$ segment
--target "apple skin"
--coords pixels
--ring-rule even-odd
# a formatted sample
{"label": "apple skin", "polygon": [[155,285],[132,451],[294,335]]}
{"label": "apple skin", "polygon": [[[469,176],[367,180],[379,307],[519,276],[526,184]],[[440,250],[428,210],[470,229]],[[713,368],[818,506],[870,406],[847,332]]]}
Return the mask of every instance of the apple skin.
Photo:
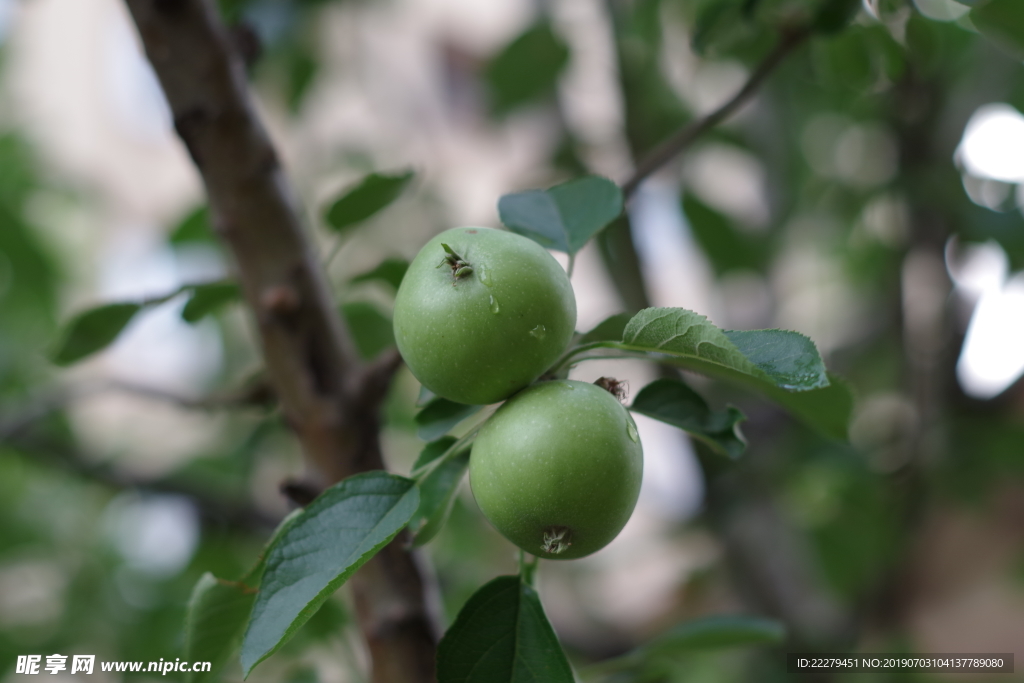
{"label": "apple skin", "polygon": [[[639,495],[643,466],[642,449],[633,419],[615,397],[596,385],[570,380],[556,380],[537,384],[512,397],[489,418],[475,439],[470,460],[470,482],[477,504],[494,527],[517,546],[536,556],[552,559],[573,559],[588,555],[611,543],[630,518]],[[564,532],[561,546],[557,537]]]}
{"label": "apple skin", "polygon": [[[576,319],[575,296],[565,271],[545,249],[527,238],[506,231],[479,227],[450,228],[429,241],[412,261],[396,296],[393,321],[398,350],[415,377],[427,388],[441,397],[463,404],[491,404],[502,400],[534,381],[553,364],[566,349],[573,335]],[[445,244],[471,267],[458,273],[446,260]]]}

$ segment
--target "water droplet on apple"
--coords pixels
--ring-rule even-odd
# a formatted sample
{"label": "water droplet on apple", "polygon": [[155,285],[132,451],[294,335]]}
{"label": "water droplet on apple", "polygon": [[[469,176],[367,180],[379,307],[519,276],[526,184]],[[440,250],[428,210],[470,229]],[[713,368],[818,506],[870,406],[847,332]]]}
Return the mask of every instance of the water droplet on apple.
{"label": "water droplet on apple", "polygon": [[492,294],[489,299],[490,303],[490,309],[493,314],[499,313],[500,307],[498,302]]}
{"label": "water droplet on apple", "polygon": [[543,340],[546,336],[547,331],[545,325],[538,325],[528,332],[529,334],[539,340]]}
{"label": "water droplet on apple", "polygon": [[627,420],[627,434],[630,439],[635,443],[639,443],[639,437],[638,432],[635,426],[631,420]]}

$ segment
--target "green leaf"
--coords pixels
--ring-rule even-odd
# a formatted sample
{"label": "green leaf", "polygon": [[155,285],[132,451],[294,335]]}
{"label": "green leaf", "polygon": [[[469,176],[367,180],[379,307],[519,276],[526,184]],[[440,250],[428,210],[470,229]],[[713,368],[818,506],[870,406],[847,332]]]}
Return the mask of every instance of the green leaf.
{"label": "green leaf", "polygon": [[352,574],[389,542],[406,526],[419,505],[419,491],[411,480],[376,470],[351,477],[331,487],[304,510],[274,544],[268,555],[261,586],[243,642],[241,660],[246,676],[260,662],[281,647]]}
{"label": "green leaf", "polygon": [[317,59],[309,50],[307,45],[300,41],[296,41],[291,48],[287,57],[287,85],[286,99],[291,113],[299,112],[306,95],[320,70],[320,65]]}
{"label": "green leaf", "polygon": [[186,322],[193,323],[214,312],[228,303],[240,299],[241,291],[237,284],[222,282],[193,286],[190,298],[182,310],[181,316]]}
{"label": "green leaf", "polygon": [[136,303],[115,303],[101,306],[82,312],[70,321],[66,327],[62,338],[52,355],[53,363],[62,366],[70,365],[104,348],[114,341],[142,306]]}
{"label": "green leaf", "polygon": [[23,156],[28,154],[20,140],[8,133],[0,135],[0,263],[0,289],[0,327],[3,331],[2,373],[5,377],[4,382],[11,382],[12,376],[8,374],[18,354],[14,346],[37,348],[39,343],[37,330],[50,329],[56,313],[57,287],[57,269],[51,256],[40,241],[40,231],[25,223],[15,209],[24,201],[24,195],[34,190],[33,174]]}
{"label": "green leaf", "polygon": [[713,325],[705,316],[680,308],[650,308],[642,311],[632,318],[624,330],[623,343],[627,348],[665,354],[689,369],[708,374],[796,391],[811,390],[829,385],[824,365],[811,340],[797,333],[778,330],[761,330],[746,332],[726,332]]}
{"label": "green leaf", "polygon": [[[661,0],[635,0],[617,7],[615,26],[619,76],[623,95],[624,132],[633,156],[639,158],[647,157],[659,143],[664,141],[693,117],[680,98],[676,87],[668,80],[664,66],[666,27],[663,18],[665,3]],[[746,22],[735,21],[741,25]]]}
{"label": "green leaf", "polygon": [[683,209],[692,233],[719,276],[733,270],[762,270],[767,252],[766,245],[757,242],[749,236],[738,231],[727,217],[716,211],[691,195],[687,195],[683,201]]}
{"label": "green leaf", "polygon": [[801,391],[827,386],[829,382],[824,364],[814,344],[808,337],[795,332],[773,329],[746,331],[725,331],[725,335],[744,356],[779,387],[791,391]]}
{"label": "green leaf", "polygon": [[[434,469],[429,475],[419,482],[420,494],[420,505],[409,524],[409,529],[414,535],[413,545],[419,546],[429,542],[443,526],[450,514],[459,485],[468,466],[471,448],[468,444],[459,452]],[[444,437],[428,444],[422,451],[413,468],[414,472],[447,452],[456,442],[455,437]]]}
{"label": "green leaf", "polygon": [[628,680],[649,680],[648,672],[659,671],[665,659],[678,659],[692,652],[781,643],[785,636],[785,627],[777,621],[762,618],[738,615],[718,615],[685,622],[622,656],[602,662],[589,668],[587,672],[593,675],[629,671],[634,676]]}
{"label": "green leaf", "polygon": [[785,627],[778,621],[750,616],[736,615],[718,615],[686,622],[675,627],[668,632],[659,636],[640,649],[649,655],[669,655],[689,651],[752,646],[766,644],[776,644],[782,642],[785,637]]}
{"label": "green leaf", "polygon": [[416,407],[422,407],[438,397],[433,392],[426,387],[421,385],[415,404]]}
{"label": "green leaf", "polygon": [[204,205],[197,208],[187,215],[172,231],[168,239],[171,244],[176,246],[191,243],[207,244],[216,242],[216,238],[211,227],[208,208]]}
{"label": "green leaf", "polygon": [[395,258],[383,260],[376,268],[353,277],[350,281],[351,284],[355,284],[372,281],[382,281],[390,285],[397,291],[409,266],[409,262],[403,259]]}
{"label": "green leaf", "polygon": [[503,576],[492,580],[471,596],[442,640],[438,648],[437,665],[438,683],[574,683],[573,672],[545,615],[537,593],[516,576]]}
{"label": "green leaf", "polygon": [[[826,40],[816,40],[811,43],[811,60],[817,73],[817,77],[825,82],[835,83],[848,93],[865,91],[880,75],[880,68],[886,58],[885,48],[862,26],[853,26]],[[909,48],[897,48],[903,50]]]}
{"label": "green leaf", "polygon": [[828,436],[842,440],[847,440],[849,423],[853,408],[853,395],[849,384],[841,377],[832,373],[827,373],[829,386],[809,391],[792,392],[773,387],[765,390],[765,395],[784,407],[791,413]]}
{"label": "green leaf", "polygon": [[534,190],[501,196],[498,206],[501,221],[511,230],[528,237],[545,247],[575,254],[587,241],[621,214],[623,207],[623,196],[618,186],[608,179],[597,176],[587,176],[552,187],[547,190]]}
{"label": "green leaf", "polygon": [[1019,211],[998,212],[977,205],[969,201],[959,203],[955,216],[958,227],[958,237],[966,241],[982,243],[992,240],[997,241],[1009,257],[1011,270],[1018,270],[1024,268],[1024,218]]}
{"label": "green leaf", "polygon": [[625,328],[622,344],[608,343],[609,347],[644,355],[654,354],[665,361],[693,371],[741,383],[760,391],[815,428],[832,437],[845,439],[853,399],[844,383],[832,384],[813,342],[801,334],[782,330],[722,331],[701,315],[681,308],[650,308],[639,312]]}
{"label": "green leaf", "polygon": [[210,572],[203,574],[193,589],[186,618],[185,631],[186,638],[185,655],[188,660],[211,662],[210,672],[189,673],[185,679],[191,683],[203,683],[216,680],[219,672],[228,661],[239,645],[257,594],[257,590],[239,581],[228,581],[214,577]]}
{"label": "green leaf", "polygon": [[562,70],[568,61],[569,49],[546,21],[531,27],[515,39],[493,58],[486,68],[484,77],[490,91],[492,108],[497,114],[505,113],[520,105],[533,101],[552,91]]}
{"label": "green leaf", "polygon": [[745,451],[746,443],[739,429],[739,423],[746,419],[742,412],[732,406],[721,412],[711,410],[701,396],[683,382],[675,379],[663,378],[648,384],[636,395],[630,410],[672,425],[684,430],[705,443],[713,450],[732,459],[738,458]]}
{"label": "green leaf", "polygon": [[479,411],[483,406],[461,404],[439,397],[431,400],[415,417],[415,421],[418,427],[417,432],[418,436],[425,441],[434,441],[445,434],[462,421]]}
{"label": "green leaf", "polygon": [[825,35],[837,33],[846,27],[854,18],[862,5],[862,0],[824,0],[819,6],[813,22],[814,30]]}
{"label": "green leaf", "polygon": [[378,310],[376,306],[367,302],[350,302],[342,305],[341,310],[350,330],[358,351],[363,359],[368,360],[375,358],[380,352],[395,345],[392,321]]}
{"label": "green leaf", "polygon": [[396,200],[415,175],[411,170],[404,173],[390,175],[375,173],[368,174],[357,183],[346,188],[326,212],[325,219],[330,227],[340,234],[356,224],[372,216]]}
{"label": "green leaf", "polygon": [[691,41],[692,49],[697,53],[703,55],[711,45],[720,42],[730,42],[735,40],[735,33],[749,31],[747,18],[744,14],[745,0],[713,0],[704,4],[696,20]]}
{"label": "green leaf", "polygon": [[991,0],[973,7],[969,14],[970,20],[979,31],[1001,49],[1018,60],[1024,60],[1024,4],[1019,0]]}
{"label": "green leaf", "polygon": [[190,673],[185,679],[191,683],[203,683],[216,680],[220,671],[240,645],[257,593],[256,587],[264,570],[268,550],[295,521],[303,513],[300,509],[289,515],[278,525],[256,564],[238,581],[229,581],[217,578],[208,572],[201,577],[194,588],[189,603],[185,626],[185,651],[187,660],[211,662],[211,671]]}
{"label": "green leaf", "polygon": [[580,345],[596,342],[605,341],[621,341],[623,332],[626,325],[633,316],[628,313],[620,313],[608,317],[588,332],[581,335],[577,342]]}
{"label": "green leaf", "polygon": [[427,443],[421,451],[411,470],[415,474],[427,465],[443,455],[448,451],[450,447],[456,443],[457,439],[453,436],[444,436],[436,440]]}

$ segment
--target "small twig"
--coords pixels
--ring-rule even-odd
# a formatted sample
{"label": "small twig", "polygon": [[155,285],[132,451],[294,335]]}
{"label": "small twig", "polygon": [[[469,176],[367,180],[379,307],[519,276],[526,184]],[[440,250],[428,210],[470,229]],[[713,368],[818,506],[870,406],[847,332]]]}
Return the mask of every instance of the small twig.
{"label": "small twig", "polygon": [[279,484],[279,489],[282,494],[300,508],[306,507],[323,492],[322,488],[315,484],[294,479],[289,478]]}
{"label": "small twig", "polygon": [[627,199],[633,195],[643,180],[691,146],[699,137],[729,117],[744,104],[751,99],[767,78],[784,59],[791,52],[812,34],[809,27],[800,27],[782,31],[779,43],[758,66],[740,90],[728,101],[717,109],[700,119],[690,122],[661,144],[645,158],[639,162],[633,174],[622,186],[623,193]]}
{"label": "small twig", "polygon": [[573,347],[566,351],[551,367],[549,372],[556,373],[573,364],[575,358],[595,349],[602,348],[616,348],[617,342],[605,341],[598,341]]}
{"label": "small twig", "polygon": [[348,241],[345,236],[339,236],[324,260],[323,265],[324,270],[328,271],[333,261]]}
{"label": "small twig", "polygon": [[455,442],[441,455],[412,472],[410,475],[418,484],[424,481],[446,462],[450,460],[466,450],[473,443],[485,420],[481,420],[470,431]]}
{"label": "small twig", "polygon": [[252,406],[270,406],[274,400],[273,390],[264,382],[259,381],[239,390],[196,398],[178,395],[159,388],[136,384],[119,380],[111,380],[105,385],[106,390],[132,394],[173,404],[185,409],[212,410]]}
{"label": "small twig", "polygon": [[211,281],[192,283],[186,283],[165,294],[148,297],[139,300],[135,302],[140,306],[147,307],[159,305],[167,302],[184,293],[195,290],[198,288],[219,285],[234,284],[232,280],[228,279],[221,279]]}
{"label": "small twig", "polygon": [[280,520],[264,513],[242,500],[225,499],[224,495],[211,492],[173,475],[160,479],[149,479],[136,477],[105,464],[91,463],[86,455],[63,443],[54,442],[33,434],[4,437],[6,442],[14,446],[14,451],[53,467],[57,467],[111,488],[184,495],[193,501],[204,519],[213,524],[224,524],[248,530],[263,530],[275,527]]}
{"label": "small twig", "polygon": [[27,402],[27,406],[15,413],[3,417],[4,410],[0,407],[0,442],[6,441],[17,436],[24,430],[70,403],[74,401],[97,392],[99,387],[92,385],[83,385],[73,388],[45,393]]}
{"label": "small twig", "polygon": [[356,379],[358,395],[360,403],[372,405],[379,405],[385,398],[390,388],[393,377],[402,365],[403,360],[396,347],[382,353],[369,365],[364,367]]}
{"label": "small twig", "polygon": [[172,404],[185,409],[202,410],[216,410],[252,406],[268,407],[274,403],[275,397],[271,388],[264,380],[257,380],[238,390],[197,398],[186,397],[158,388],[117,380],[102,380],[50,391],[29,402],[28,407],[0,420],[0,441],[10,439],[47,416],[79,400],[102,393],[111,392],[127,393]]}

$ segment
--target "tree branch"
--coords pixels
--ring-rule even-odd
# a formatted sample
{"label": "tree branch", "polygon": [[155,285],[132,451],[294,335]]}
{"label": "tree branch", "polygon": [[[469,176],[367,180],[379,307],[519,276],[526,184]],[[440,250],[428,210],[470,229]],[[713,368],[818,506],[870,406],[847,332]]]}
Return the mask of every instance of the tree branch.
{"label": "tree branch", "polygon": [[276,401],[273,391],[264,381],[256,381],[238,390],[221,393],[215,393],[204,397],[194,398],[177,394],[153,387],[117,380],[110,380],[105,386],[101,385],[99,389],[135,395],[140,397],[171,404],[187,410],[217,410],[246,407],[272,407]]}
{"label": "tree branch", "polygon": [[633,195],[643,180],[691,146],[699,137],[725,120],[751,99],[768,77],[785,58],[790,53],[811,35],[811,31],[807,26],[782,31],[779,42],[758,66],[743,86],[731,99],[709,114],[686,125],[657,147],[645,158],[639,162],[632,176],[622,184],[623,193],[627,199]]}
{"label": "tree branch", "polygon": [[239,499],[225,498],[224,492],[207,490],[174,475],[157,479],[142,478],[131,475],[107,464],[91,462],[89,458],[62,441],[48,438],[43,434],[23,433],[6,437],[0,441],[11,446],[15,453],[26,458],[31,457],[35,462],[66,471],[114,489],[126,489],[183,495],[192,500],[204,521],[211,525],[221,527],[225,525],[248,532],[270,532],[281,520],[264,513]]}
{"label": "tree branch", "polygon": [[170,105],[176,129],[202,175],[208,194],[215,228],[234,253],[244,294],[255,315],[268,371],[283,408],[315,464],[329,480],[338,480],[356,471],[350,458],[338,457],[347,450],[340,442],[343,436],[335,427],[346,408],[356,356],[351,342],[331,304],[329,290],[301,226],[276,155],[249,101],[243,64],[233,51],[231,42],[213,4],[207,0],[128,0],[128,5]]}
{"label": "tree branch", "polygon": [[196,398],[185,396],[154,387],[117,380],[101,380],[59,389],[52,389],[29,401],[16,412],[0,407],[0,441],[13,437],[54,412],[64,409],[74,402],[106,392],[120,392],[170,404],[186,410],[218,410],[247,407],[271,407],[276,400],[272,390],[262,379],[256,379],[237,390]]}
{"label": "tree branch", "polygon": [[[375,374],[361,367],[351,339],[331,300],[324,273],[303,230],[275,152],[250,103],[243,64],[211,0],[125,0],[171,108],[176,129],[203,177],[215,228],[234,255],[246,300],[254,313],[270,382],[279,398],[285,418],[298,437],[307,457],[328,484],[361,471],[384,468],[379,443],[380,401],[366,402],[367,389],[362,385]],[[360,625],[371,650],[374,683],[428,683],[433,677],[436,638],[423,595],[423,581],[411,555],[395,543],[365,565],[352,580]]]}
{"label": "tree branch", "polygon": [[[806,579],[814,576],[814,567],[808,564],[802,551],[792,555],[780,554],[772,543],[782,541],[799,549],[799,539],[777,514],[765,506],[765,493],[757,488],[766,476],[761,472],[743,476],[724,476],[714,465],[719,459],[700,457],[706,485],[705,516],[726,552],[726,561],[733,573],[733,582],[744,598],[797,626],[802,636],[820,625],[819,635],[836,639],[844,625],[844,618],[816,582],[808,583]],[[780,42],[756,69],[736,95],[710,114],[683,127],[638,163],[632,177],[622,185],[628,199],[644,179],[684,151],[702,135],[726,119],[752,97],[776,67],[811,34],[806,28],[781,33]],[[632,241],[628,213],[598,235],[605,266],[628,310],[650,306],[641,266]],[[753,450],[778,441],[773,431],[780,422],[778,414],[771,410],[749,415],[744,429]],[[636,159],[642,143],[629,133],[638,129],[628,120],[625,129],[631,152]],[[617,35],[622,29],[622,18],[611,1],[606,6]],[[618,35],[615,42],[621,78],[627,67],[621,40]],[[760,458],[746,458],[738,469],[741,474]],[[678,370],[662,366],[661,371],[667,376],[678,376]],[[699,456],[704,448],[698,443],[696,449]],[[735,501],[749,501],[739,508]]]}

